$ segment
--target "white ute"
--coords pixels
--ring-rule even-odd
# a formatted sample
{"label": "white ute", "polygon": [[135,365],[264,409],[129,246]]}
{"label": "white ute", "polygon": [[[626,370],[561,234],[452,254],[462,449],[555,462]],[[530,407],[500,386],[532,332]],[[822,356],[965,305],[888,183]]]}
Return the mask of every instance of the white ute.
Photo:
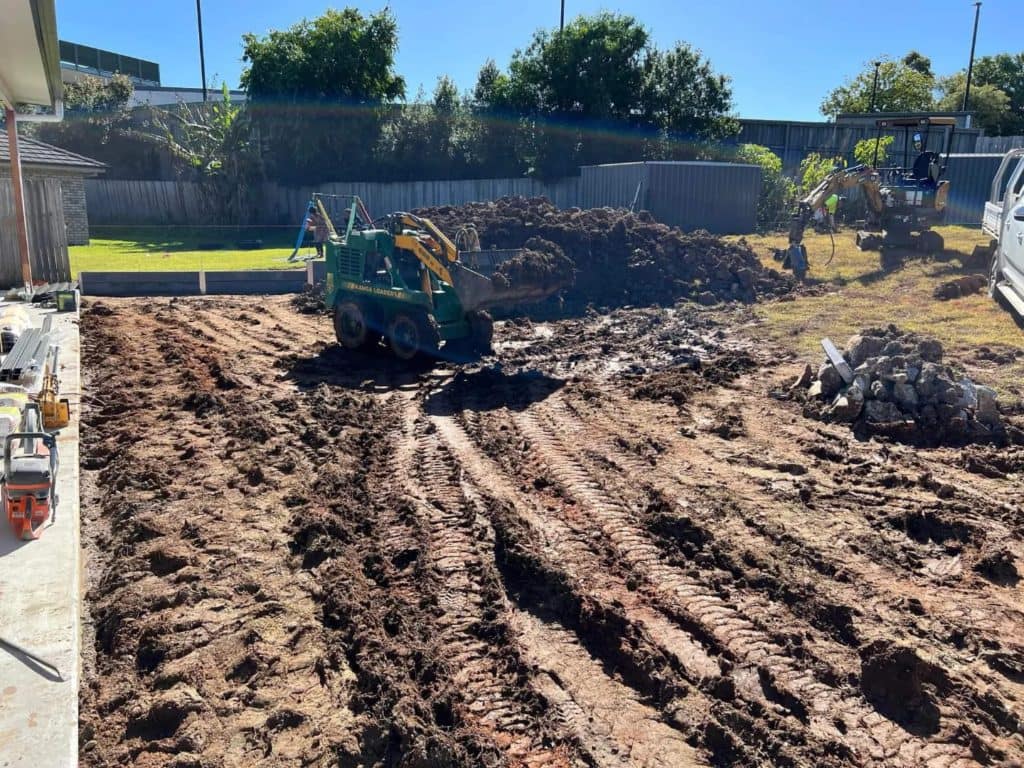
{"label": "white ute", "polygon": [[994,299],[1010,306],[1020,318],[1024,318],[1024,149],[1014,149],[1005,155],[993,181],[990,198],[985,207],[982,224],[983,231],[993,238],[990,245],[991,263],[989,278],[989,293]]}

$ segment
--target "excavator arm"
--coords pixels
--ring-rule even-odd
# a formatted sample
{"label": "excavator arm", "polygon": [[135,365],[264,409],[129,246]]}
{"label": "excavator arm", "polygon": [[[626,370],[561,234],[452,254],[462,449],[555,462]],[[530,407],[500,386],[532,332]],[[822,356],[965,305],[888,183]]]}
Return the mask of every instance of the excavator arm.
{"label": "excavator arm", "polygon": [[833,171],[817,186],[798,202],[798,208],[791,221],[789,232],[789,246],[799,246],[802,242],[805,229],[815,210],[821,207],[831,195],[859,185],[866,196],[869,206],[875,213],[880,214],[883,206],[880,190],[880,184],[877,171],[869,166],[860,165],[850,168]]}

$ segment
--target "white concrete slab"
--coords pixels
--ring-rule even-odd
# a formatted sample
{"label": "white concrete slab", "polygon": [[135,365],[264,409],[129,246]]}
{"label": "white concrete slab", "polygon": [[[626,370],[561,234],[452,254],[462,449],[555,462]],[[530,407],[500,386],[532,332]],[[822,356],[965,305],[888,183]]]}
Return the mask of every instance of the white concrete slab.
{"label": "white concrete slab", "polygon": [[30,661],[0,646],[0,768],[65,768],[78,765],[78,696],[80,657],[80,612],[81,568],[79,522],[79,417],[81,397],[78,314],[32,308],[33,325],[40,326],[45,315],[53,314],[53,334],[60,344],[60,392],[71,401],[71,424],[58,435],[59,466],[56,523],[48,526],[40,539],[29,542],[18,541],[8,525],[5,511],[0,510],[0,634],[58,666],[63,679],[59,680]]}

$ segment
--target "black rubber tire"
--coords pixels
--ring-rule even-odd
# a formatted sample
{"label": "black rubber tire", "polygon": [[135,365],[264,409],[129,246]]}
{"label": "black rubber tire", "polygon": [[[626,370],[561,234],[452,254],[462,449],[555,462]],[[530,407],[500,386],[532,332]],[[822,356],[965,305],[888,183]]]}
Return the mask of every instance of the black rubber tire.
{"label": "black rubber tire", "polygon": [[472,351],[479,355],[486,355],[492,353],[493,329],[493,320],[490,314],[483,311],[470,313],[469,322],[471,331],[470,344]]}
{"label": "black rubber tire", "polygon": [[405,313],[397,313],[388,324],[387,337],[391,349],[395,356],[404,361],[410,361],[420,354],[435,356],[438,352],[440,341],[440,336],[436,323],[432,318],[425,315],[418,316]]}
{"label": "black rubber tire", "polygon": [[989,268],[988,285],[988,293],[989,297],[998,302],[1001,300],[1001,296],[996,287],[1003,277],[999,268],[998,250],[994,248]]}
{"label": "black rubber tire", "polygon": [[355,301],[343,301],[335,306],[333,324],[338,343],[345,348],[351,350],[356,350],[366,346],[370,338],[370,334],[362,308]]}
{"label": "black rubber tire", "polygon": [[390,347],[395,356],[404,361],[409,361],[415,358],[419,352],[422,344],[420,323],[414,318],[404,313],[394,316],[388,326],[387,336]]}

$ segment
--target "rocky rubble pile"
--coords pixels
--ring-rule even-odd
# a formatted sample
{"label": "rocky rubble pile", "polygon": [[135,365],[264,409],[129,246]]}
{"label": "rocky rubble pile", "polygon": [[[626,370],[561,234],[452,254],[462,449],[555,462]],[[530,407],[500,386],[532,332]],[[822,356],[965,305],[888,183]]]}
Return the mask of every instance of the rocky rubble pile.
{"label": "rocky rubble pile", "polygon": [[731,300],[750,302],[761,296],[787,294],[793,287],[793,278],[765,268],[745,242],[731,243],[703,231],[688,233],[656,222],[650,212],[608,208],[560,210],[545,198],[506,197],[493,202],[417,209],[416,214],[430,219],[451,237],[461,226],[474,225],[484,249],[522,248],[535,236],[556,246],[575,264],[576,285],[566,293],[566,302],[614,305],[671,303],[679,299],[690,299],[708,305]]}
{"label": "rocky rubble pile", "polygon": [[868,329],[850,338],[842,354],[849,366],[837,366],[827,359],[814,374],[809,366],[793,388],[805,400],[805,415],[828,421],[852,424],[857,433],[886,435],[908,443],[928,445],[1018,441],[1023,437],[1016,428],[1004,425],[993,388],[977,384],[943,363],[943,347],[938,341],[903,332],[891,325],[885,329]]}

